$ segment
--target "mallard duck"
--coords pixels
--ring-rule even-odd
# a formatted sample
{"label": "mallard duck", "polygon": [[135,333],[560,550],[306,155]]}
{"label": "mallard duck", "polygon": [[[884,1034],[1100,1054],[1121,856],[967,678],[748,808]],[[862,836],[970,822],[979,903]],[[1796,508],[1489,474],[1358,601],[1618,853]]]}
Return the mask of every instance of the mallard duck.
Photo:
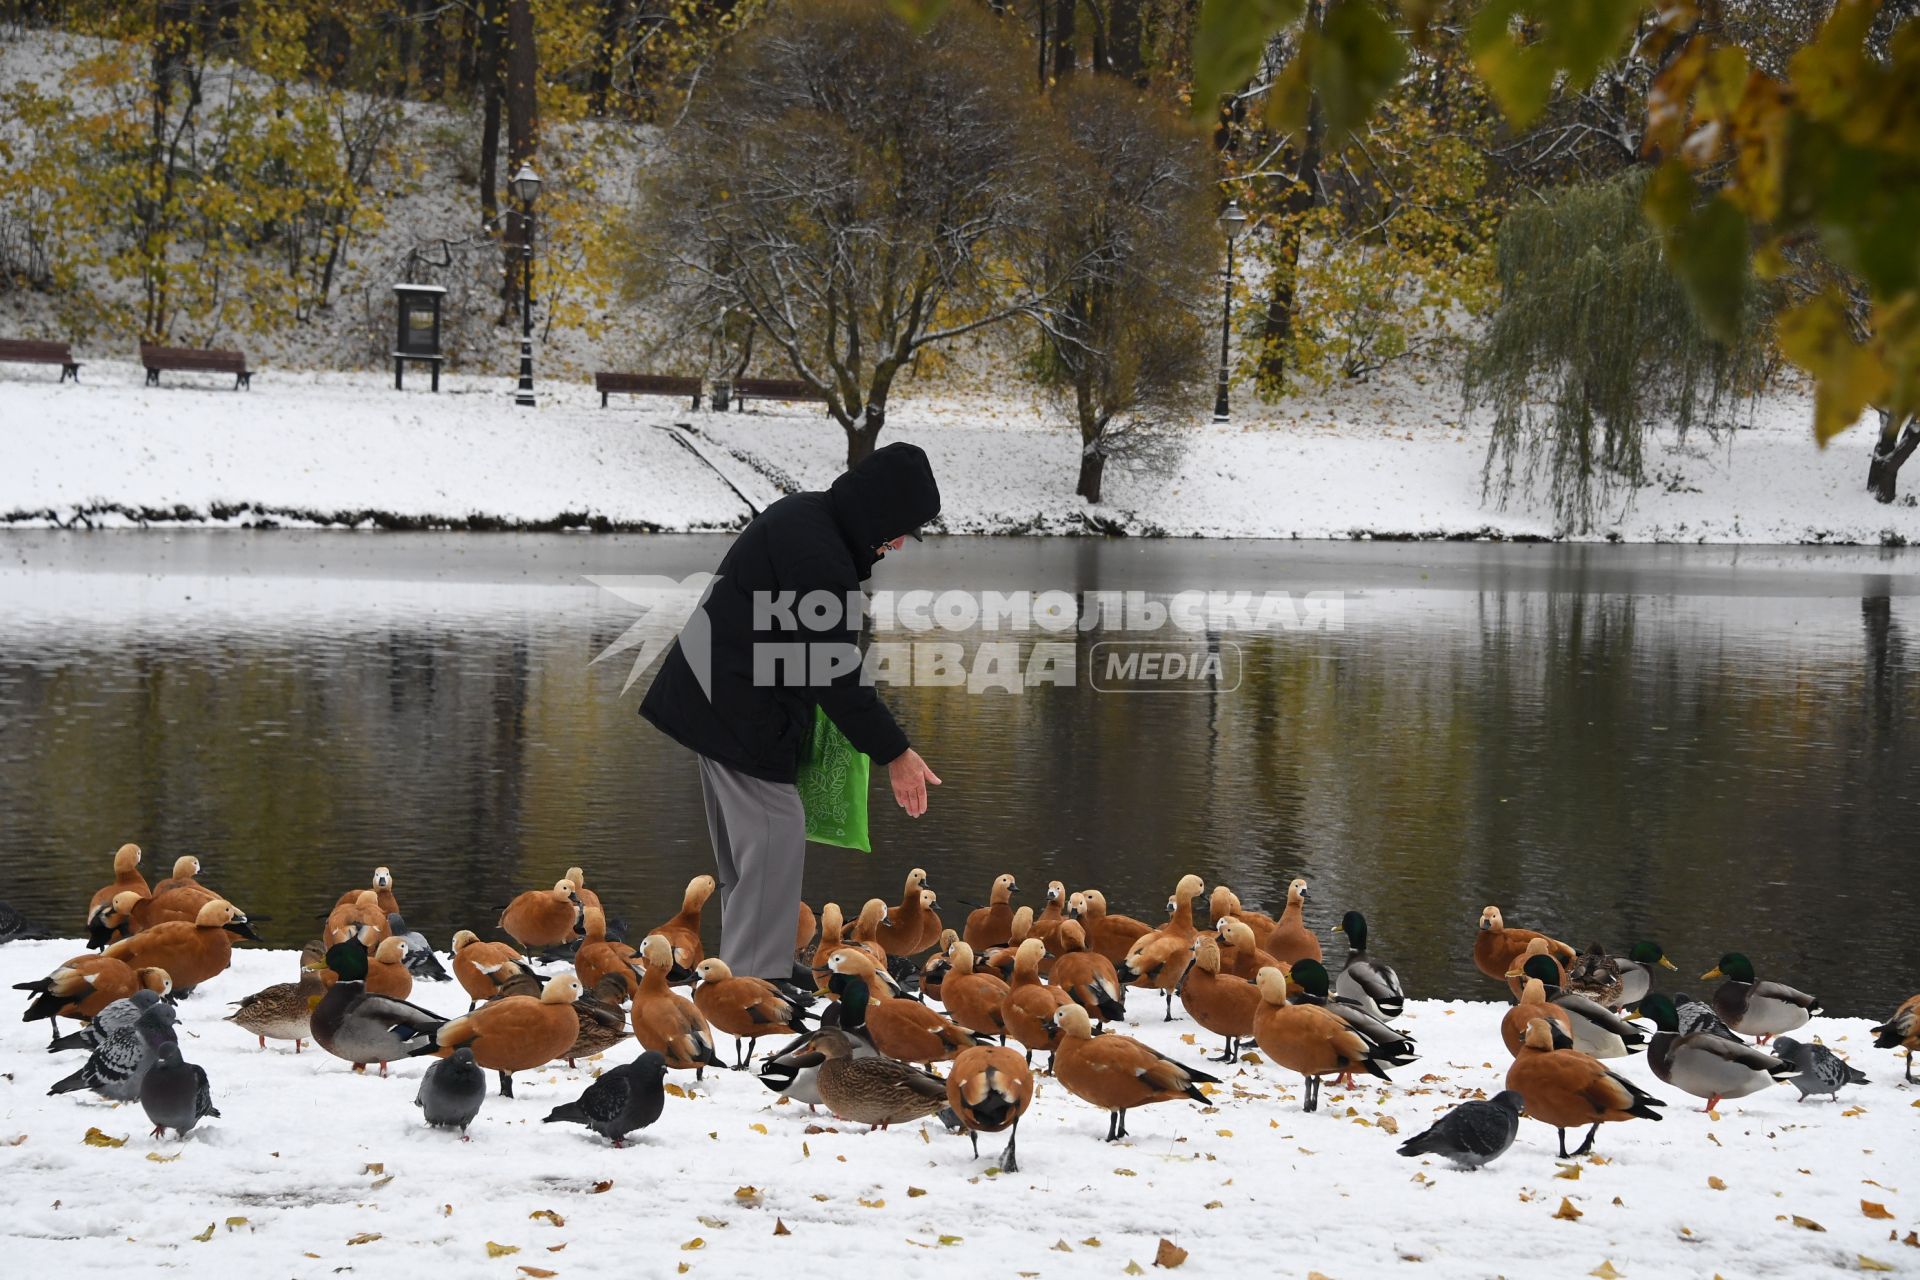
{"label": "mallard duck", "polygon": [[1039,966],[1046,949],[1038,938],[1028,937],[1019,946],[1001,1013],[1007,1033],[1026,1047],[1028,1064],[1035,1050],[1052,1052],[1058,1047],[1059,1031],[1051,1017],[1060,1007],[1074,1002],[1067,992],[1045,984],[1040,977]]}
{"label": "mallard duck", "polygon": [[955,944],[949,956],[950,970],[941,980],[937,994],[951,1019],[976,1034],[1005,1037],[1007,1031],[1002,1010],[1010,987],[996,973],[976,968],[973,948],[962,940]]}
{"label": "mallard duck", "polygon": [[393,891],[393,875],[389,868],[383,866],[374,869],[369,888],[350,889],[340,895],[335,904],[336,908],[351,906],[361,901],[360,895],[365,892],[373,892],[376,896],[376,904],[382,916],[399,913],[400,909]]}
{"label": "mallard duck", "polygon": [[1102,956],[1088,949],[1084,929],[1077,920],[1063,919],[1054,935],[1057,957],[1048,978],[1049,984],[1065,991],[1098,1022],[1122,1021],[1125,1016],[1124,985],[1120,982],[1116,968]]}
{"label": "mallard duck", "polygon": [[1641,1003],[1640,1012],[1654,1021],[1657,1029],[1648,1052],[1648,1062],[1659,1079],[1707,1101],[1704,1110],[1712,1111],[1722,1099],[1745,1097],[1796,1075],[1795,1067],[1759,1047],[1705,1033],[1682,1034],[1677,1010],[1669,997],[1655,992]]}
{"label": "mallard duck", "polygon": [[583,911],[570,882],[562,879],[547,890],[530,890],[517,895],[502,912],[496,926],[509,935],[522,949],[563,948],[575,942],[584,932]]}
{"label": "mallard duck", "polygon": [[1208,1100],[1198,1085],[1218,1082],[1218,1078],[1179,1062],[1130,1037],[1111,1032],[1095,1037],[1086,1011],[1070,1001],[1055,1011],[1050,1024],[1059,1038],[1052,1065],[1054,1075],[1070,1093],[1109,1113],[1108,1142],[1127,1137],[1126,1112],[1137,1107],[1184,1098],[1207,1104]]}
{"label": "mallard duck", "polygon": [[1073,896],[1081,901],[1077,907],[1070,902],[1069,913],[1080,920],[1087,933],[1089,947],[1117,966],[1121,964],[1139,938],[1153,931],[1153,926],[1127,915],[1109,912],[1104,893],[1096,889],[1087,889]]}
{"label": "mallard duck", "polygon": [[1303,1104],[1305,1111],[1316,1111],[1323,1075],[1346,1075],[1357,1068],[1383,1079],[1389,1078],[1376,1055],[1376,1047],[1331,1009],[1311,1003],[1289,1003],[1287,994],[1288,972],[1274,966],[1262,970],[1256,984],[1263,1001],[1254,1017],[1254,1041],[1269,1060],[1281,1068],[1298,1072],[1305,1078]]}
{"label": "mallard duck", "polygon": [[655,1123],[664,1110],[666,1062],[659,1053],[646,1052],[633,1062],[611,1068],[587,1086],[579,1099],[555,1108],[544,1119],[544,1123],[565,1122],[582,1124],[610,1140],[616,1149],[622,1147],[627,1134]]}
{"label": "mallard duck", "polygon": [[[1347,1023],[1372,1046],[1369,1057],[1386,1066],[1404,1066],[1416,1061],[1419,1056],[1412,1036],[1387,1024],[1364,1009],[1358,1003],[1331,996],[1329,975],[1319,961],[1301,960],[1291,967],[1290,976],[1301,988],[1300,994],[1291,997],[1294,1003],[1324,1007]],[[1342,1084],[1350,1087],[1352,1082],[1350,1073],[1343,1073]]]}
{"label": "mallard duck", "polygon": [[1371,956],[1367,951],[1368,923],[1360,911],[1347,911],[1336,930],[1345,935],[1349,946],[1347,961],[1336,977],[1334,987],[1335,994],[1356,1004],[1376,1017],[1389,1020],[1400,1017],[1404,1011],[1405,998],[1401,982],[1392,966]]}
{"label": "mallard duck", "polygon": [[171,975],[177,996],[185,997],[193,988],[225,971],[231,960],[232,940],[234,936],[258,940],[242,912],[221,898],[204,903],[193,922],[169,921],[143,930],[107,948],[103,955],[123,961],[131,968],[154,967],[164,969]]}
{"label": "mallard duck", "polygon": [[695,1071],[697,1080],[703,1080],[706,1065],[724,1066],[715,1049],[711,1026],[693,1002],[670,989],[668,978],[675,966],[673,945],[665,936],[652,933],[643,940],[639,965],[641,981],[631,1001],[630,1018],[636,1038],[645,1049],[661,1054],[670,1069]]}
{"label": "mallard duck", "polygon": [[[1537,1018],[1527,1026],[1521,1050],[1509,1068],[1504,1087],[1519,1092],[1526,1101],[1525,1115],[1557,1128],[1560,1158],[1569,1159],[1590,1153],[1600,1124],[1638,1118],[1658,1121],[1664,1103],[1608,1069],[1597,1060],[1572,1048],[1556,1048],[1549,1021]],[[1565,1140],[1566,1129],[1584,1124],[1591,1126],[1581,1146],[1569,1154]]]}
{"label": "mallard duck", "polygon": [[1274,928],[1265,940],[1264,949],[1282,963],[1290,965],[1300,960],[1322,961],[1324,954],[1318,937],[1304,922],[1304,905],[1309,895],[1307,881],[1296,877],[1288,886],[1286,905]]}
{"label": "mallard duck", "polygon": [[94,893],[88,904],[88,922],[100,908],[112,902],[122,892],[133,892],[137,898],[149,897],[151,892],[147,881],[139,869],[143,853],[138,845],[128,843],[122,845],[116,852],[113,859],[114,877],[111,882]]}
{"label": "mallard duck", "polygon": [[1189,960],[1191,945],[1197,933],[1193,919],[1193,903],[1204,891],[1204,883],[1197,875],[1181,876],[1174,894],[1168,901],[1169,919],[1164,926],[1139,938],[1116,968],[1121,979],[1129,985],[1161,990],[1165,1002],[1164,1021],[1171,1021],[1173,994]]}
{"label": "mallard duck", "polygon": [[1017,1173],[1017,1125],[1031,1103],[1034,1085],[1030,1070],[1015,1051],[999,1046],[976,1046],[963,1051],[954,1061],[946,1082],[947,1101],[955,1122],[971,1139],[974,1157],[978,1158],[978,1133],[1009,1132],[1009,1140],[999,1164],[1003,1173]]}
{"label": "mallard duck", "polygon": [[1563,989],[1572,994],[1583,996],[1611,1010],[1622,1006],[1623,971],[1618,961],[1606,953],[1599,943],[1594,943],[1567,968]]}
{"label": "mallard duck", "polygon": [[1561,990],[1554,981],[1564,972],[1552,956],[1543,952],[1530,955],[1520,972],[1521,981],[1541,981],[1548,1002],[1569,1015],[1569,1027],[1576,1049],[1593,1057],[1603,1059],[1622,1057],[1641,1051],[1647,1042],[1645,1033],[1595,1001]]}
{"label": "mallard duck", "polygon": [[1501,1021],[1501,1037],[1510,1054],[1517,1058],[1521,1052],[1528,1026],[1537,1019],[1544,1019],[1557,1026],[1564,1034],[1567,1047],[1573,1047],[1572,1017],[1567,1011],[1548,1001],[1545,985],[1541,979],[1529,976],[1524,983],[1519,1002],[1507,1009]]}
{"label": "mallard duck", "polygon": [[1711,1005],[1685,992],[1675,992],[1671,997],[1677,1009],[1680,1034],[1705,1033],[1738,1043],[1746,1042],[1721,1020]]}
{"label": "mallard duck", "polygon": [[1018,890],[1016,878],[1012,873],[1003,873],[995,878],[990,892],[988,905],[973,910],[967,917],[962,938],[976,954],[992,946],[1004,945],[1009,942],[1013,913],[1011,898]]}
{"label": "mallard duck", "polygon": [[[1490,905],[1481,912],[1474,948],[1474,964],[1485,975],[1498,981],[1506,982],[1506,975],[1514,970],[1533,938],[1547,936],[1531,930],[1506,927],[1499,907]],[[1564,965],[1575,960],[1575,952],[1566,944],[1547,937],[1550,954]]]}
{"label": "mallard duck", "polygon": [[[926,948],[922,944],[925,933],[925,905],[922,893],[926,886],[927,874],[923,868],[913,868],[906,878],[902,898],[898,906],[889,908],[872,940],[889,956],[911,956]],[[931,945],[931,938],[927,938],[925,945]]]}
{"label": "mallard duck", "polygon": [[736,1038],[736,1070],[746,1070],[748,1053],[756,1040],[771,1035],[793,1036],[806,1030],[805,1006],[767,980],[748,976],[736,977],[722,960],[710,957],[702,960],[694,969],[699,980],[692,992],[693,1003],[713,1027]]}
{"label": "mallard duck", "polygon": [[444,1058],[463,1045],[472,1048],[477,1065],[497,1072],[501,1097],[514,1097],[512,1075],[518,1071],[532,1070],[564,1057],[579,1036],[579,1020],[574,1004],[582,993],[578,979],[571,973],[561,973],[548,980],[539,997],[518,995],[502,997],[440,1025],[430,1035],[428,1044],[410,1050],[410,1056],[431,1055]]}
{"label": "mallard duck", "polygon": [[296,1054],[302,1050],[304,1040],[311,1037],[310,1018],[314,1007],[327,990],[317,967],[325,963],[322,955],[303,956],[303,965],[297,982],[272,984],[237,1001],[234,1011],[224,1019],[255,1035],[262,1050],[269,1039],[294,1041]]}
{"label": "mallard duck", "polygon": [[1763,1045],[1774,1035],[1796,1030],[1823,1010],[1815,997],[1780,983],[1758,981],[1750,960],[1743,953],[1731,952],[1723,956],[1715,968],[1702,975],[1703,980],[1726,978],[1711,1000],[1717,1015],[1737,1033],[1754,1037]]}
{"label": "mallard duck", "polygon": [[388,1063],[416,1052],[432,1052],[435,1034],[446,1022],[439,1015],[411,1003],[368,993],[364,987],[370,959],[366,947],[355,935],[327,949],[323,965],[338,975],[338,980],[313,1002],[309,1020],[310,1037],[325,1051],[352,1064],[353,1071],[362,1072],[369,1063],[377,1063],[384,1078]]}
{"label": "mallard duck", "polygon": [[829,961],[834,973],[828,986],[840,999],[839,1025],[844,1029],[865,1029],[882,1054],[896,1059],[924,1064],[948,1060],[976,1042],[973,1033],[917,1001],[874,994],[872,960],[859,952],[842,950]]}
{"label": "mallard duck", "polygon": [[452,937],[450,950],[454,977],[470,998],[470,1010],[496,995],[498,985],[495,976],[511,967],[529,966],[528,958],[512,945],[500,942],[483,942],[472,930],[460,930]]}
{"label": "mallard duck", "polygon": [[1506,977],[1512,999],[1517,1000],[1526,976],[1526,966],[1537,958],[1545,959],[1552,967],[1552,976],[1541,979],[1552,993],[1566,988],[1566,969],[1551,953],[1548,940],[1543,937],[1535,937],[1529,941],[1526,948]]}
{"label": "mallard duck", "polygon": [[664,924],[650,931],[650,935],[664,937],[672,948],[672,968],[666,979],[672,984],[692,982],[694,969],[704,957],[700,933],[704,906],[716,890],[717,882],[712,875],[700,875],[691,879],[685,889],[680,910]]}
{"label": "mallard duck", "polygon": [[1669,970],[1676,970],[1676,966],[1657,943],[1644,941],[1633,944],[1626,957],[1611,957],[1620,974],[1621,989],[1612,1007],[1619,1009],[1636,1005],[1651,991],[1655,966]]}
{"label": "mallard duck", "polygon": [[1516,1137],[1524,1100],[1520,1093],[1509,1089],[1501,1091],[1488,1100],[1469,1100],[1455,1107],[1431,1127],[1400,1145],[1397,1153],[1405,1157],[1439,1155],[1462,1169],[1477,1169],[1497,1158],[1510,1147]]}
{"label": "mallard duck", "polygon": [[798,1061],[802,1069],[815,1068],[817,1090],[824,1106],[841,1118],[878,1129],[936,1114],[947,1104],[946,1083],[937,1075],[886,1056],[860,1056],[847,1033],[835,1027],[816,1030]]}
{"label": "mallard duck", "polygon": [[1060,925],[1066,921],[1067,892],[1064,883],[1057,879],[1048,883],[1041,911],[1035,917],[1029,936],[1040,938],[1050,955],[1058,956],[1057,935]]}
{"label": "mallard duck", "polygon": [[1193,961],[1178,990],[1183,1006],[1197,1024],[1225,1040],[1222,1054],[1211,1061],[1230,1063],[1238,1059],[1241,1041],[1252,1038],[1254,1016],[1262,1001],[1254,982],[1221,971],[1220,949],[1215,938],[1202,934],[1192,943]]}
{"label": "mallard duck", "polygon": [[371,889],[353,891],[348,901],[337,905],[329,912],[321,938],[329,946],[344,940],[351,934],[357,934],[362,942],[370,948],[376,947],[389,933],[387,914],[380,907],[378,893]]}
{"label": "mallard duck", "polygon": [[571,1069],[580,1058],[588,1058],[607,1052],[624,1041],[628,1033],[627,1018],[624,1003],[631,991],[627,978],[617,974],[603,974],[593,988],[583,992],[574,1005],[580,1031],[573,1045],[562,1056]]}
{"label": "mallard duck", "polygon": [[[797,1038],[764,1058],[757,1076],[761,1083],[774,1092],[807,1105],[810,1110],[824,1104],[818,1090],[818,1068],[824,1058],[813,1051],[813,1042],[824,1030],[844,1034],[855,1056],[877,1056],[878,1052],[864,1033],[824,1025]],[[836,1007],[828,1012],[838,1012]]]}
{"label": "mallard duck", "polygon": [[27,992],[32,996],[22,1018],[24,1022],[47,1019],[50,1025],[50,1045],[59,1041],[58,1019],[63,1017],[80,1022],[89,1021],[108,1005],[132,995],[140,986],[135,969],[120,959],[89,954],[69,959],[41,979],[14,985],[14,989]]}
{"label": "mallard duck", "polygon": [[1915,1048],[1920,1048],[1920,995],[1915,995],[1904,1001],[1886,1022],[1872,1029],[1875,1047],[1884,1048],[1904,1048],[1906,1052],[1905,1080],[1912,1084],[1912,1059]]}

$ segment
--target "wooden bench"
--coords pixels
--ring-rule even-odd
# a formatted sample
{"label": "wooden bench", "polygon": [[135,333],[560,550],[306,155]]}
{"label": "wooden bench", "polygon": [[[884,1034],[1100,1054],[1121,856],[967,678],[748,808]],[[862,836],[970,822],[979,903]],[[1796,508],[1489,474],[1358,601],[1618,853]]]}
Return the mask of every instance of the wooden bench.
{"label": "wooden bench", "polygon": [[699,377],[601,371],[594,373],[594,384],[601,397],[602,408],[607,407],[609,395],[615,393],[643,395],[690,396],[692,408],[698,410],[702,401],[703,383]]}
{"label": "wooden bench", "polygon": [[735,408],[739,408],[749,399],[801,402],[829,403],[827,396],[799,379],[741,378],[733,383],[732,392]]}
{"label": "wooden bench", "polygon": [[236,378],[235,389],[250,389],[251,371],[247,369],[244,355],[236,350],[176,348],[142,343],[141,359],[146,371],[146,385],[158,386],[161,371],[189,371],[231,374]]}
{"label": "wooden bench", "polygon": [[0,362],[44,364],[59,364],[62,368],[60,382],[64,383],[70,376],[76,383],[81,364],[72,359],[69,344],[64,342],[12,339],[0,339]]}

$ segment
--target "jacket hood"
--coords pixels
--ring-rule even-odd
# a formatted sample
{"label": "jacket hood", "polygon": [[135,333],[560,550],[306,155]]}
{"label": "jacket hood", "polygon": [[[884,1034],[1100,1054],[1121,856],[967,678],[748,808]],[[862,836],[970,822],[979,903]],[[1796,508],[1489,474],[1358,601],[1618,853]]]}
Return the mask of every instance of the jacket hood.
{"label": "jacket hood", "polygon": [[926,453],[917,446],[895,442],[878,449],[834,480],[829,491],[836,519],[864,576],[876,560],[874,548],[915,531],[940,513],[941,497]]}

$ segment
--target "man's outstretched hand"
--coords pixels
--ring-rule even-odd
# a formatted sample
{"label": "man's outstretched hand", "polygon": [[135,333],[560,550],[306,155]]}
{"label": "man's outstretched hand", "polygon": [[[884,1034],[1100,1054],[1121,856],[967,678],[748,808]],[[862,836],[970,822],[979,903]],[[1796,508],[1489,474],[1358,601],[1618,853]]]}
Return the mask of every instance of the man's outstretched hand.
{"label": "man's outstretched hand", "polygon": [[896,801],[910,817],[918,818],[928,810],[928,785],[940,785],[941,780],[933,773],[915,749],[909,748],[898,757],[887,764],[889,778]]}

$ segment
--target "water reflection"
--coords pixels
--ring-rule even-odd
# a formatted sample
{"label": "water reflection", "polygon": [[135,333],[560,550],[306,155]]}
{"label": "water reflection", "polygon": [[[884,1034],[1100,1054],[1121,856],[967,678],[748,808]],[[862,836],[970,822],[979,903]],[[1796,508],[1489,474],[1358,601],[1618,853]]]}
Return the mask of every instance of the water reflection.
{"label": "water reflection", "polygon": [[[909,823],[875,794],[875,856],[816,850],[807,879],[811,898],[895,897],[910,866],[927,865],[952,918],[1001,870],[1106,887],[1117,906],[1154,916],[1178,875],[1191,870],[1269,905],[1295,873],[1313,881],[1310,922],[1322,929],[1358,906],[1416,994],[1491,994],[1468,960],[1473,920],[1487,901],[1579,945],[1656,937],[1695,974],[1736,946],[1844,1012],[1872,1012],[1911,991],[1916,893],[1907,859],[1917,822],[1912,563],[1889,553],[942,540],[885,568],[887,586],[1173,590],[1189,587],[1345,591],[1342,631],[1211,631],[1190,639],[1244,654],[1244,675],[1231,693],[1096,694],[1086,680],[1092,647],[1116,633],[1075,633],[1077,684],[974,695],[949,687],[898,688],[889,697],[945,782],[928,819]],[[589,665],[633,620],[629,605],[580,581],[583,572],[691,573],[718,558],[713,539],[408,538],[8,534],[0,589],[0,899],[69,928],[121,840],[138,840],[159,863],[188,851],[282,943],[304,940],[333,896],[382,862],[395,868],[407,913],[435,937],[490,920],[511,894],[580,861],[614,909],[642,927],[671,912],[683,882],[710,862],[691,759],[636,719],[623,661]]]}

